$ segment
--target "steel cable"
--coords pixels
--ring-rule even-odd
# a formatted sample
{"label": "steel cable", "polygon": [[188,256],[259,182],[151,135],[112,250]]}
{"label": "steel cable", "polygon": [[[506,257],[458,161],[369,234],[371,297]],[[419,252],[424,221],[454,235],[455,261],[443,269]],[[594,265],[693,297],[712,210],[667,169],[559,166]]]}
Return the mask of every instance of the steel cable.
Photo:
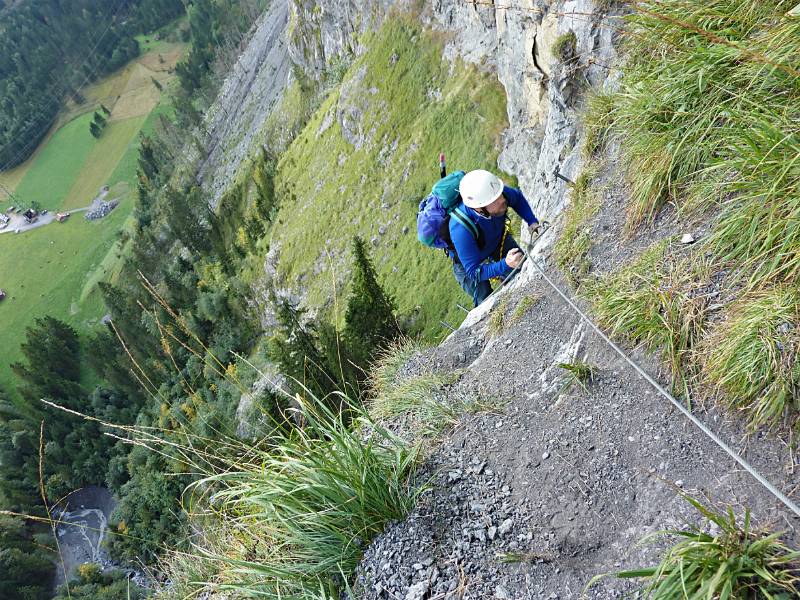
{"label": "steel cable", "polygon": [[789,498],[722,440],[691,412],[632,359],[595,324],[548,276],[542,267],[531,257],[530,252],[533,244],[521,248],[527,260],[533,264],[535,268],[553,290],[623,359],[643,378],[663,396],[671,402],[678,410],[764,487],[784,505],[797,516],[800,517],[800,508]]}

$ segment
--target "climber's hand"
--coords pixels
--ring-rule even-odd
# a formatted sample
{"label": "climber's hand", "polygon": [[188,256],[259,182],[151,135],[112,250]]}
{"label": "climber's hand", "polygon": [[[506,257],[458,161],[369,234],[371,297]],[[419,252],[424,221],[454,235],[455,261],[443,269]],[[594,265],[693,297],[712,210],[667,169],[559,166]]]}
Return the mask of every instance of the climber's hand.
{"label": "climber's hand", "polygon": [[508,253],[505,259],[507,265],[512,268],[516,268],[521,265],[524,259],[524,255],[519,248],[512,248]]}

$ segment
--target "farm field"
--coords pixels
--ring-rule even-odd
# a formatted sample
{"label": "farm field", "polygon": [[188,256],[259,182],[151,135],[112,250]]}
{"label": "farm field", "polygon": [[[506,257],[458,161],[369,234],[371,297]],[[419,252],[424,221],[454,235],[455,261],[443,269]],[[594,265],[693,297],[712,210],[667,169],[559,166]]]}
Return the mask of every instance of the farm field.
{"label": "farm field", "polygon": [[[0,233],[0,286],[8,295],[0,304],[0,386],[15,394],[10,364],[21,359],[20,346],[27,328],[40,316],[49,315],[65,320],[83,332],[98,324],[105,310],[96,283],[113,278],[122,248],[117,242],[132,212],[140,132],[150,131],[164,107],[158,103],[162,95],[153,78],[166,89],[172,79],[171,71],[180,56],[180,45],[171,44],[169,53],[144,55],[124,68],[87,89],[87,109],[82,115],[72,111],[50,135],[29,161],[13,170],[0,174],[0,182],[12,189],[24,207],[35,201],[50,211],[65,210],[88,206],[104,184],[111,188],[107,199],[120,199],[120,205],[105,218],[94,222],[86,221],[82,214],[76,214],[63,224],[55,223],[18,234]],[[112,111],[101,139],[94,139],[88,131],[93,112],[102,103]],[[12,203],[0,194],[0,211],[5,211]]]}

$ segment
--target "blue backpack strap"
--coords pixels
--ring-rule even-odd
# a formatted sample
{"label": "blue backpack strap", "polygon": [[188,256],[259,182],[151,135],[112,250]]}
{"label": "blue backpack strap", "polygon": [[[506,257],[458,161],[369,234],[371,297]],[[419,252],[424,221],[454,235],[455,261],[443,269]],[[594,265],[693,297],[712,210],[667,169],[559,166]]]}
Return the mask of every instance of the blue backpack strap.
{"label": "blue backpack strap", "polygon": [[453,218],[468,230],[480,248],[482,246],[480,232],[478,228],[468,216],[467,214],[462,211],[460,207],[456,207],[450,214],[451,218]]}

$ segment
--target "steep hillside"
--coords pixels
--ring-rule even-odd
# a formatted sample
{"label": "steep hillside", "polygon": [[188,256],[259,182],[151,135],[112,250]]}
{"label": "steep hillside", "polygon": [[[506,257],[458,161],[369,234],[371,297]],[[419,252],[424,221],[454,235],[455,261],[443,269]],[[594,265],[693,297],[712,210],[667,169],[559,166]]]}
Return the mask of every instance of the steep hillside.
{"label": "steep hillside", "polygon": [[500,148],[500,134],[507,125],[502,90],[494,78],[462,63],[451,65],[441,59],[442,37],[424,31],[412,16],[390,18],[376,34],[362,41],[368,50],[350,66],[337,90],[328,97],[278,163],[276,183],[280,206],[270,245],[277,284],[302,293],[310,305],[333,310],[335,288],[343,299],[349,279],[346,253],[354,234],[369,240],[378,270],[390,291],[397,299],[400,313],[409,316],[413,329],[434,340],[441,334],[440,319],[458,322],[461,313],[455,303],[464,302],[444,254],[422,247],[416,238],[415,215],[420,201],[438,177],[438,153],[445,150],[451,168],[492,168]]}
{"label": "steep hillside", "polygon": [[[793,81],[783,77],[786,56],[758,46],[764,27],[775,25],[784,40],[794,23],[781,21],[782,2],[751,10],[743,3],[720,3],[682,15],[654,3],[625,22],[614,4],[573,1],[516,8],[441,1],[417,16],[442,34],[433,37],[402,18],[388,17],[376,36],[364,35],[361,18],[334,1],[293,3],[293,56],[313,78],[353,52],[358,54],[343,79],[278,163],[277,179],[282,201],[266,265],[269,274],[314,307],[329,307],[342,287],[342,238],[356,231],[370,238],[384,279],[408,310],[416,298],[429,312],[423,331],[431,332],[459,293],[445,280],[413,276],[439,266],[423,254],[417,263],[407,257],[412,248],[413,204],[424,191],[425,160],[440,147],[422,148],[425,139],[445,140],[443,132],[468,125],[457,139],[471,139],[454,161],[476,168],[496,148],[500,165],[515,174],[537,213],[557,224],[538,240],[518,281],[468,316],[460,329],[439,347],[422,351],[412,345],[390,351],[373,373],[372,421],[363,430],[384,439],[384,424],[409,446],[425,448],[416,482],[428,482],[406,519],[394,522],[366,549],[350,594],[360,598],[577,598],[594,576],[657,564],[673,541],[670,537],[641,548],[635,542],[661,529],[698,527],[672,557],[726,562],[725,552],[690,557],[693,539],[722,544],[735,555],[762,536],[749,530],[749,509],[758,527],[778,523],[788,543],[796,544],[796,516],[635,372],[559,295],[566,293],[622,341],[635,360],[677,394],[703,422],[780,489],[791,495],[798,489],[791,445],[747,427],[764,423],[759,401],[783,395],[775,417],[794,418],[793,288],[772,288],[773,278],[747,302],[734,300],[745,287],[740,276],[730,288],[720,283],[737,267],[741,276],[751,266],[786,276],[773,247],[734,266],[708,246],[691,247],[716,225],[713,212],[674,211],[684,193],[698,193],[677,176],[693,175],[706,194],[721,194],[730,180],[741,194],[750,172],[725,170],[718,166],[725,147],[744,150],[729,137],[702,139],[703,130],[737,135],[724,121],[732,115],[701,112],[717,103],[730,107],[732,99],[712,100],[709,79],[722,87],[726,69],[711,76],[704,51],[724,53],[753,79],[753,88],[785,89],[776,103],[787,109]],[[307,562],[281,576],[280,557],[259,549],[269,538],[270,524],[304,496],[297,494],[261,513],[252,496],[262,489],[245,468],[221,494],[232,513],[258,514],[267,524],[253,532],[255,548],[239,572],[211,570],[235,589],[278,594],[281,583],[305,598],[315,581],[329,596],[341,582],[317,569],[307,535],[321,534],[313,526],[290,528]],[[459,90],[483,109],[492,94],[463,78],[484,78],[482,70],[461,70],[465,60],[497,73],[507,95],[508,126],[498,148],[476,137],[472,111],[458,109]],[[722,381],[747,387],[756,399],[743,419],[710,399],[726,389],[717,381],[713,395],[694,375],[716,363],[695,352],[715,340],[718,364],[740,369]],[[685,574],[664,563],[670,578],[651,578],[653,597],[672,598],[668,586],[721,586],[723,568]],[[783,589],[791,596],[797,556],[767,537]],[[640,583],[606,578],[589,589],[588,598],[616,598],[641,588]],[[429,42],[453,62],[443,86],[426,66]],[[770,585],[757,574],[731,569],[727,585]],[[794,160],[773,150],[760,155],[784,165],[777,182],[788,182]],[[376,2],[362,8],[371,25],[386,16],[386,5]],[[709,342],[697,342],[708,311],[726,316],[711,316]],[[721,513],[695,511],[685,497],[698,498]],[[772,124],[791,136],[791,123],[778,111]],[[696,162],[698,140],[709,145],[709,162]],[[665,64],[677,78],[692,65],[690,80],[666,81]],[[735,42],[753,35],[757,50],[745,50]],[[342,549],[342,565],[352,566],[352,549]],[[617,59],[618,43],[628,33],[631,40]],[[307,464],[295,455],[280,469]],[[669,124],[660,122],[665,104],[673,112]],[[387,505],[384,520],[404,503]],[[699,98],[691,113],[681,101]],[[742,373],[746,359],[759,375]],[[434,118],[438,103],[454,102]],[[413,62],[402,62],[413,43]],[[736,345],[756,344],[750,353]]]}
{"label": "steep hillside", "polygon": [[[784,1],[717,0],[626,4],[574,0],[507,5],[457,1],[276,0],[250,30],[236,64],[200,43],[181,70],[175,122],[141,152],[136,223],[118,286],[103,286],[113,325],[92,339],[93,360],[107,387],[86,395],[75,380],[80,369],[77,334],[69,334],[58,378],[38,377],[37,359],[55,346],[37,344],[27,372],[29,402],[65,388],[76,411],[96,411],[105,421],[68,417],[47,450],[50,461],[74,445],[86,453],[45,468],[43,499],[102,476],[120,496],[108,542],[117,559],[157,564],[165,571],[153,591],[158,598],[439,599],[475,598],[800,597],[794,444],[798,421],[797,180],[797,11]],[[446,152],[450,168],[489,168],[523,190],[537,216],[554,224],[537,237],[515,229],[528,257],[517,278],[467,315],[447,258],[418,244],[414,230],[416,206],[436,179],[438,152]],[[28,489],[37,487],[34,421],[11,416],[0,459],[24,443]],[[193,31],[211,44],[212,23],[223,24],[227,11],[208,1],[208,13],[190,13]],[[461,325],[439,345],[442,321]],[[594,327],[596,321],[623,347],[619,349]],[[111,448],[101,431],[125,438]],[[44,335],[66,329],[51,321]]]}

